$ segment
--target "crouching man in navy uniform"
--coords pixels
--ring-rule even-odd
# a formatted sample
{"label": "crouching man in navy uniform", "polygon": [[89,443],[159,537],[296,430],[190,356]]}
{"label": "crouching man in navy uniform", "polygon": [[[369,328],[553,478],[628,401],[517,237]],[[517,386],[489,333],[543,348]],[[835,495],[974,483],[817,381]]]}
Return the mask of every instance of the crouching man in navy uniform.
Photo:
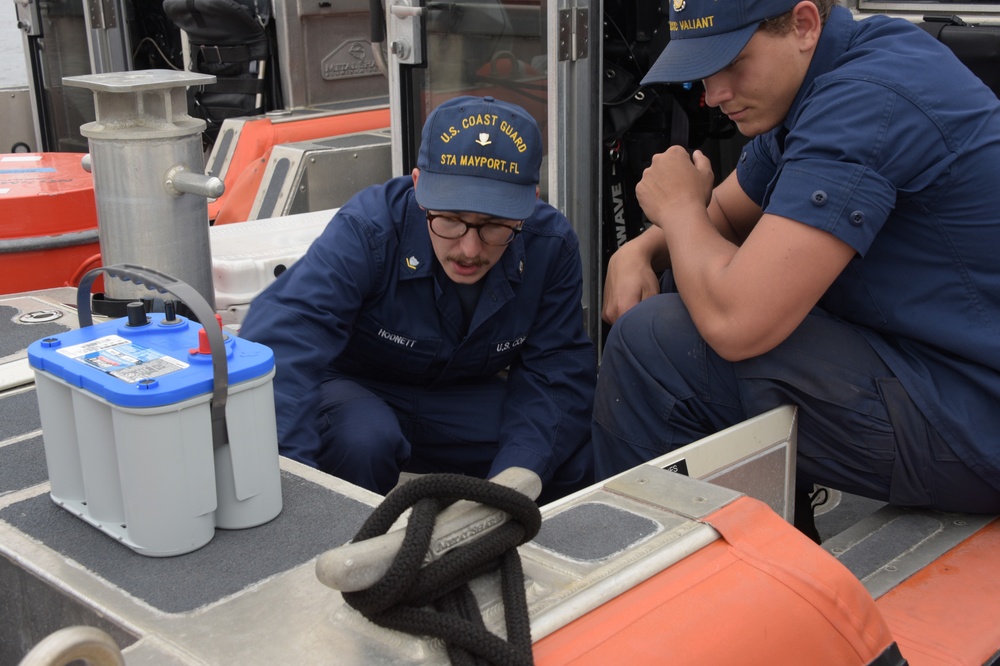
{"label": "crouching man in navy uniform", "polygon": [[596,379],[596,352],[583,327],[581,259],[576,235],[566,217],[537,197],[543,139],[535,122],[522,108],[490,98],[460,97],[441,104],[427,119],[414,172],[362,190],[343,206],[305,255],[254,300],[241,329],[241,336],[270,346],[276,355],[275,395],[280,449],[284,455],[384,495],[397,483],[400,472],[454,472],[488,478],[512,466],[536,471],[545,486],[539,501],[547,501],[593,482],[590,419]]}
{"label": "crouching man in navy uniform", "polygon": [[815,483],[903,506],[986,513],[1000,512],[1000,272],[995,253],[1000,244],[996,164],[1000,163],[1000,105],[995,94],[939,42],[909,21],[877,15],[857,22],[847,8],[828,0],[690,0],[671,3],[670,40],[642,84],[703,80],[706,104],[719,107],[750,140],[732,173],[716,187],[711,162],[704,154],[673,147],[654,157],[635,192],[653,227],[618,250],[609,263],[603,316],[614,323],[604,350],[594,413],[594,444],[598,476],[611,475],[785,403],[798,406],[797,470],[800,493],[796,523],[817,540],[807,494]]}

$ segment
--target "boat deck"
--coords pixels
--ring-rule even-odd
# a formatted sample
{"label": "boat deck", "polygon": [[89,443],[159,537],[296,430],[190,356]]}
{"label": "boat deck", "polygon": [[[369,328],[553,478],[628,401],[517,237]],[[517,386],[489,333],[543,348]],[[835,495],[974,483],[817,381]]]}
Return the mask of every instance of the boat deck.
{"label": "boat deck", "polygon": [[[276,519],[256,528],[218,531],[205,547],[176,557],[146,557],[56,505],[50,497],[37,397],[24,350],[30,342],[77,327],[73,288],[0,297],[0,594],[5,610],[0,628],[0,663],[16,663],[33,645],[57,629],[82,623],[104,629],[118,642],[129,664],[328,663],[333,654],[339,663],[443,664],[449,661],[441,644],[379,629],[347,607],[339,593],[318,581],[314,563],[320,554],[348,542],[382,497],[287,459],[280,460],[283,509]],[[744,460],[710,484],[647,465],[542,508],[543,530],[521,549],[534,639],[539,641],[721,538],[702,518],[756,488],[767,490],[759,499],[786,516],[780,493],[789,483],[784,469],[790,450],[788,412],[764,416],[765,428],[710,437],[725,450],[747,439],[760,440],[761,452]],[[973,638],[948,626],[909,596],[915,580],[919,590],[941,581],[920,580],[931,565],[962,554],[955,546],[1000,535],[993,517],[904,510],[838,493],[816,518],[825,549],[839,559],[879,603],[912,665],[933,664],[943,652],[975,647],[980,663],[989,663],[990,646],[1000,646],[1000,595],[990,592],[996,576],[973,575],[967,557],[957,560],[971,575],[944,572],[981,621],[992,624]],[[503,634],[497,578],[488,576],[472,582],[490,630]],[[951,638],[942,642],[925,627],[937,621]],[[978,590],[990,599],[975,599]]]}
{"label": "boat deck", "polygon": [[[283,509],[275,519],[256,528],[218,531],[207,545],[187,554],[170,557],[145,557],[56,504],[50,496],[38,403],[22,348],[32,341],[76,327],[72,290],[67,289],[0,298],[5,328],[0,338],[20,350],[3,349],[4,383],[0,393],[0,595],[9,610],[0,629],[0,663],[16,663],[36,643],[55,630],[78,623],[104,628],[122,646],[128,663],[186,664],[327,663],[333,654],[339,663],[448,663],[443,646],[380,629],[346,607],[341,595],[316,579],[315,558],[326,551],[349,541],[382,497],[287,459],[280,458]],[[716,539],[718,534],[689,511],[649,503],[644,496],[645,483],[622,476],[611,489],[595,488],[544,509],[543,530],[522,551],[533,634],[538,640]],[[489,628],[502,634],[498,581],[489,575],[472,583]],[[699,511],[713,510],[738,497],[740,493],[658,470],[672,481],[704,485]],[[598,539],[589,526],[603,525]]]}

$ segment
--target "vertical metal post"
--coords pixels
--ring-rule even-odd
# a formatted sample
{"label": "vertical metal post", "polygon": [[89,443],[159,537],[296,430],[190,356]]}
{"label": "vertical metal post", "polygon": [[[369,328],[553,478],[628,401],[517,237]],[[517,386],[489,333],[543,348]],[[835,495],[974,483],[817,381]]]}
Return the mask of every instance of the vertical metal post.
{"label": "vertical metal post", "polygon": [[[206,122],[187,115],[187,86],[214,84],[216,76],[167,70],[145,70],[134,72],[118,72],[64,78],[65,85],[91,89],[95,96],[96,120],[80,127],[89,144],[103,265],[132,264],[154,269],[190,284],[214,308],[215,304],[206,196],[217,197],[223,192],[221,180],[204,176],[204,156],[201,138]],[[107,299],[128,302],[147,293],[136,285],[116,281],[107,284]]]}
{"label": "vertical metal post", "polygon": [[583,314],[586,328],[601,353],[602,342],[600,314],[603,284],[602,266],[601,217],[603,190],[601,180],[601,70],[603,58],[601,3],[591,0],[559,0],[547,4],[549,74],[548,83],[548,201],[563,212],[572,223],[579,237],[583,266]]}

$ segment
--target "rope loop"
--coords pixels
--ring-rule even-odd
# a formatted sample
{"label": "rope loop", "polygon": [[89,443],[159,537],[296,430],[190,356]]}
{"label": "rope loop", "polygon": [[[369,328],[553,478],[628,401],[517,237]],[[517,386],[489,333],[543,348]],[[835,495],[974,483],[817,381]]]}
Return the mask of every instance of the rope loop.
{"label": "rope loop", "polygon": [[[402,544],[386,574],[368,589],[343,593],[344,600],[376,625],[412,634],[431,636],[445,642],[453,666],[477,666],[484,664],[511,666],[529,666],[533,664],[530,629],[522,566],[516,548],[534,537],[541,527],[541,515],[534,500],[515,490],[486,480],[455,474],[430,474],[419,477],[394,489],[361,526],[353,541],[358,542],[385,534],[405,510],[412,508]],[[472,542],[455,547],[437,559],[425,564],[437,515],[457,500],[469,500],[499,509],[509,514],[511,519]],[[477,602],[468,585],[468,581],[498,569],[500,573],[507,641],[492,633],[485,626]]]}

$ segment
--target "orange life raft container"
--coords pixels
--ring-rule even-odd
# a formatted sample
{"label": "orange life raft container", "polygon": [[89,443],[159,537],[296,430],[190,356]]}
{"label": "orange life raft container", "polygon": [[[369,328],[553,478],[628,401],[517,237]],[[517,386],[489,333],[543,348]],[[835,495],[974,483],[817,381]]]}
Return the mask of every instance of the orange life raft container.
{"label": "orange life raft container", "polygon": [[76,274],[77,278],[99,252],[97,218],[92,176],[81,167],[82,153],[16,153],[0,155],[0,202],[3,212],[0,222],[0,293],[13,293],[72,285]]}

